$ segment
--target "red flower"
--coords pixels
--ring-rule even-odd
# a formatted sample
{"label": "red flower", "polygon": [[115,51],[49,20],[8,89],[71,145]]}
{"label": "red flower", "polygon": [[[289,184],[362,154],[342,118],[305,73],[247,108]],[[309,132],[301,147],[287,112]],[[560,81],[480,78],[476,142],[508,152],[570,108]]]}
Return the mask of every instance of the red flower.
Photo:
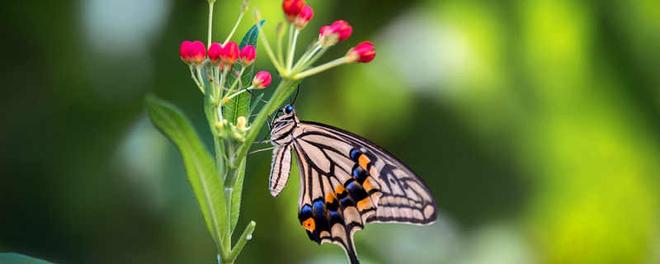
{"label": "red flower", "polygon": [[371,62],[375,58],[376,54],[375,48],[373,42],[369,41],[363,41],[348,51],[347,56],[350,62],[355,62],[366,63]]}
{"label": "red flower", "polygon": [[208,51],[208,56],[212,63],[216,64],[219,63],[221,55],[223,51],[223,48],[221,44],[214,42],[213,42],[209,48]]}
{"label": "red flower", "polygon": [[298,15],[302,10],[305,5],[306,5],[305,0],[284,0],[282,3],[282,7],[284,12],[288,18],[289,22],[293,22]]}
{"label": "red flower", "polygon": [[313,17],[314,15],[313,9],[308,5],[305,5],[299,13],[295,18],[293,22],[297,29],[303,29]]}
{"label": "red flower", "polygon": [[227,43],[222,47],[221,57],[220,55],[223,64],[232,65],[236,62],[239,57],[240,53],[240,51],[237,43],[232,41],[231,41]]}
{"label": "red flower", "polygon": [[257,89],[262,89],[268,87],[271,83],[272,82],[272,78],[271,74],[267,71],[259,71],[255,76],[253,80],[252,85]]}
{"label": "red flower", "polygon": [[341,41],[347,40],[351,36],[352,32],[352,28],[349,23],[343,20],[338,20],[329,25],[323,26],[320,29],[319,39],[324,46],[331,46],[336,44]]}
{"label": "red flower", "polygon": [[256,50],[254,46],[250,45],[246,45],[241,51],[240,53],[240,57],[242,61],[245,65],[249,65],[253,63],[256,57]]}
{"label": "red flower", "polygon": [[196,41],[192,42],[186,40],[181,43],[179,53],[181,59],[185,62],[189,64],[201,64],[204,60],[206,56],[206,49],[204,44],[200,41]]}
{"label": "red flower", "polygon": [[226,66],[230,66],[234,64],[238,59],[240,55],[240,51],[237,44],[231,41],[224,45],[215,42],[211,44],[208,51],[208,55],[211,62],[215,64],[221,63]]}

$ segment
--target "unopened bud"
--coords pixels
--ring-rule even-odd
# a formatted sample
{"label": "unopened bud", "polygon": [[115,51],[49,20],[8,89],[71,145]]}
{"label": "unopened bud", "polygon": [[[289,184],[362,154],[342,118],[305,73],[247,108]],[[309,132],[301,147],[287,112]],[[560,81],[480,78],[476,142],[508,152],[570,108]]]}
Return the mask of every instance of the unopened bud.
{"label": "unopened bud", "polygon": [[241,60],[245,65],[249,65],[253,63],[256,57],[256,50],[254,46],[250,45],[247,45],[241,50],[240,55]]}
{"label": "unopened bud", "polygon": [[257,89],[263,89],[267,87],[271,84],[272,80],[272,78],[271,74],[267,71],[258,71],[260,72],[256,73],[252,83],[253,87]]}
{"label": "unopened bud", "polygon": [[179,53],[181,59],[185,62],[189,64],[201,64],[205,60],[206,54],[206,49],[204,45],[201,41],[186,41],[181,42]]}
{"label": "unopened bud", "polygon": [[375,58],[376,54],[375,48],[373,42],[369,41],[364,41],[349,50],[346,56],[350,62],[369,63]]}
{"label": "unopened bud", "polygon": [[341,41],[347,40],[351,36],[352,32],[352,28],[349,23],[343,20],[338,20],[329,25],[321,26],[319,33],[319,39],[322,45],[327,47],[328,46],[332,46],[336,44]]}
{"label": "unopened bud", "polygon": [[293,22],[297,29],[303,29],[309,22],[312,19],[314,15],[313,9],[308,5],[305,5],[300,12],[295,18]]}
{"label": "unopened bud", "polygon": [[289,21],[289,22],[293,22],[298,15],[306,4],[304,0],[283,0],[282,5],[283,10]]}

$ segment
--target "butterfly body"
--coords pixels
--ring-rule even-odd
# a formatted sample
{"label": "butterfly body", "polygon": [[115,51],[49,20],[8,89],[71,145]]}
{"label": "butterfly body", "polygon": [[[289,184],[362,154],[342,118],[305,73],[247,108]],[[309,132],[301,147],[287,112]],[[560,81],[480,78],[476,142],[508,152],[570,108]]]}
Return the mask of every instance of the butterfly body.
{"label": "butterfly body", "polygon": [[319,123],[299,121],[292,106],[288,105],[283,110],[284,114],[274,120],[271,127],[271,141],[274,147],[269,186],[272,195],[277,196],[286,184],[290,170],[292,152],[296,154],[300,173],[300,192],[298,217],[302,226],[306,231],[310,239],[318,243],[336,243],[344,249],[351,263],[359,263],[353,240],[354,233],[363,228],[369,222],[392,222],[416,224],[429,224],[435,221],[437,208],[429,190],[425,185],[412,171],[386,151],[365,139],[346,131]]}

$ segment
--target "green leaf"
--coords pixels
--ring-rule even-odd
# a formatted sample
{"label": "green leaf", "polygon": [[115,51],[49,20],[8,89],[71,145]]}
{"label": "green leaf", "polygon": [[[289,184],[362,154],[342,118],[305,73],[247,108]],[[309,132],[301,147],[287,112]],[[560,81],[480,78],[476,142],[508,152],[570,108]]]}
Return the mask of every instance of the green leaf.
{"label": "green leaf", "polygon": [[202,143],[190,122],[175,106],[152,95],[146,97],[147,112],[153,124],[170,140],[176,145],[183,159],[187,174],[188,180],[192,188],[201,210],[208,229],[217,244],[226,232],[226,207],[224,199],[224,190],[223,183],[219,177],[212,157]]}
{"label": "green leaf", "polygon": [[0,263],[7,264],[49,264],[52,263],[44,260],[43,260],[16,253],[0,253]]}
{"label": "green leaf", "polygon": [[[236,119],[240,116],[245,116],[249,115],[251,95],[248,93],[243,93],[226,103],[223,112],[225,119],[231,122],[236,122]],[[241,49],[247,45],[251,45],[257,48],[258,35],[259,31],[257,25],[254,25],[247,31],[240,44]],[[241,79],[241,81],[245,88],[251,84],[254,73],[254,63],[246,68]],[[234,74],[231,74],[228,79],[230,85],[234,82]],[[237,74],[240,72],[240,68],[233,71]],[[263,25],[265,21],[263,20],[259,23]]]}
{"label": "green leaf", "polygon": [[243,159],[236,170],[237,175],[236,176],[236,180],[232,194],[231,212],[231,217],[230,221],[231,221],[230,231],[233,233],[239,219],[241,202],[242,188],[244,179],[246,163],[246,159]]}

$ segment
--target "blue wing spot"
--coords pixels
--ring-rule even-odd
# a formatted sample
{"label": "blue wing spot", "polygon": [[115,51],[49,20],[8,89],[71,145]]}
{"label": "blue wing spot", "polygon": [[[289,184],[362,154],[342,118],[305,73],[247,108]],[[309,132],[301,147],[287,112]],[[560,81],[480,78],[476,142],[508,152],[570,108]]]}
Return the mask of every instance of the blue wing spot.
{"label": "blue wing spot", "polygon": [[300,210],[299,215],[299,219],[301,222],[311,217],[312,217],[312,208],[309,204],[305,204]]}
{"label": "blue wing spot", "polygon": [[366,178],[368,175],[367,171],[365,170],[357,164],[353,167],[352,171],[352,175],[359,183],[363,183]]}
{"label": "blue wing spot", "polygon": [[356,162],[358,161],[358,159],[362,153],[359,149],[355,148],[353,148],[352,150],[351,148],[349,155],[350,159]]}
{"label": "blue wing spot", "polygon": [[351,197],[354,201],[360,201],[368,196],[367,192],[364,190],[360,184],[354,181],[350,181],[347,185],[346,188]]}

